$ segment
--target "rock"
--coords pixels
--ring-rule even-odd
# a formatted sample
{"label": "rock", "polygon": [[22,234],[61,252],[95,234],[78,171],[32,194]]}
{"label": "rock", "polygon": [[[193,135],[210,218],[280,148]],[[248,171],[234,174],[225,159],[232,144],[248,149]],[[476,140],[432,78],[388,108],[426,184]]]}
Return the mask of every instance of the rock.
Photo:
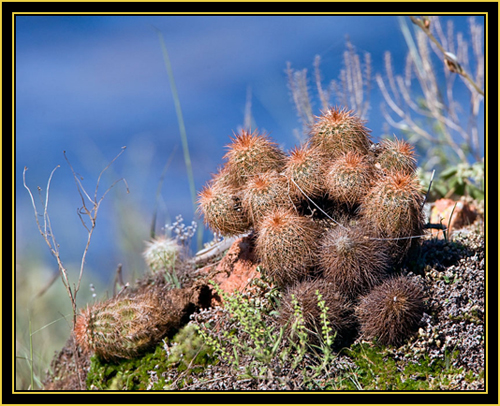
{"label": "rock", "polygon": [[[468,202],[463,198],[456,202],[451,199],[447,199],[443,198],[436,201],[431,210],[429,222],[433,224],[442,224],[447,227],[449,226],[448,233],[452,230],[457,230],[473,223],[476,219],[478,215],[477,210],[474,205]],[[431,230],[433,235],[439,237],[443,238],[443,233],[438,230]]]}
{"label": "rock", "polygon": [[[226,254],[216,268],[216,275],[213,279],[225,293],[230,294],[236,291],[242,292],[246,290],[251,279],[260,277],[260,273],[257,269],[258,264],[254,254],[252,237],[247,236],[238,239],[234,242]],[[216,305],[222,303],[222,299],[216,295],[212,300],[212,305]]]}

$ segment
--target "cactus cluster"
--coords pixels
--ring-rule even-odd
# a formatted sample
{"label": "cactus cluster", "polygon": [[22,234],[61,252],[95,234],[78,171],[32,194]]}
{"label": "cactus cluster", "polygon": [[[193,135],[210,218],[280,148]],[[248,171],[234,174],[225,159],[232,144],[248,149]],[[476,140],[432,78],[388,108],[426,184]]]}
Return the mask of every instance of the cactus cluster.
{"label": "cactus cluster", "polygon": [[[225,163],[199,193],[198,206],[206,225],[218,235],[231,236],[248,233],[265,278],[282,291],[280,322],[285,326],[293,326],[297,316],[296,305],[300,306],[305,331],[313,332],[326,323],[333,329],[332,336],[343,338],[358,329],[363,337],[376,338],[383,344],[399,344],[414,331],[423,312],[423,290],[406,277],[396,275],[396,271],[423,233],[422,192],[415,174],[416,163],[413,148],[402,139],[373,144],[363,121],[345,109],[332,108],[316,119],[306,143],[285,152],[267,135],[258,132],[242,131],[233,137],[225,155]],[[184,266],[185,249],[195,230],[194,224],[186,228],[178,217],[170,229],[176,233],[176,238],[160,237],[148,243],[143,255],[153,274],[154,282],[90,306],[78,316],[74,329],[76,341],[84,350],[93,352],[106,360],[135,357],[181,327],[197,308],[208,306],[210,293],[179,283],[177,269]]]}
{"label": "cactus cluster", "polygon": [[[364,122],[349,110],[333,107],[322,113],[312,126],[306,143],[285,152],[265,134],[243,130],[232,138],[223,165],[199,194],[199,209],[207,226],[218,235],[231,236],[249,232],[254,236],[255,252],[265,276],[283,291],[282,321],[293,307],[290,302],[292,295],[311,309],[313,286],[318,287],[331,311],[331,322],[338,332],[358,324],[362,336],[379,338],[383,344],[397,344],[413,331],[415,319],[422,315],[422,290],[407,278],[397,280],[409,288],[393,295],[399,299],[394,303],[387,300],[379,290],[390,295],[395,288],[389,282],[394,280],[397,267],[404,261],[413,247],[418,246],[418,238],[423,232],[423,195],[416,173],[416,161],[412,146],[403,140],[386,140],[378,144],[373,143]],[[361,308],[347,317],[339,309],[346,307],[339,301],[347,301],[352,309]],[[398,307],[399,302],[405,297],[405,304]],[[311,310],[307,314],[314,315],[318,310]],[[369,305],[371,312],[364,311]]]}

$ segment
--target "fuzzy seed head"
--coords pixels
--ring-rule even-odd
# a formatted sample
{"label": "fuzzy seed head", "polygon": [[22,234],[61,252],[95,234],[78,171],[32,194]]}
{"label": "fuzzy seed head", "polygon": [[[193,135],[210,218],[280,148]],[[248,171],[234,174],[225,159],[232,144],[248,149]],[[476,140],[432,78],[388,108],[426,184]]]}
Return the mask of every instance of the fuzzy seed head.
{"label": "fuzzy seed head", "polygon": [[343,154],[329,165],[324,176],[325,188],[331,199],[340,203],[344,203],[351,207],[360,203],[370,188],[375,178],[373,168],[367,157],[356,152],[350,152]]}
{"label": "fuzzy seed head", "polygon": [[294,283],[308,275],[310,268],[316,263],[318,240],[320,229],[312,219],[298,215],[294,210],[278,207],[269,212],[262,220],[260,224],[256,241],[256,253],[263,266],[265,272],[273,282],[281,286],[285,286]]}
{"label": "fuzzy seed head", "polygon": [[381,144],[381,150],[376,159],[376,163],[378,163],[383,170],[389,173],[400,173],[410,175],[416,172],[416,161],[414,147],[404,140],[398,140],[397,137],[394,141],[385,139]]}
{"label": "fuzzy seed head", "polygon": [[319,265],[325,279],[332,283],[339,292],[352,299],[356,299],[358,295],[365,293],[378,284],[387,276],[390,262],[387,244],[383,241],[371,239],[368,231],[360,225],[347,227],[338,226],[326,232],[322,238],[319,253]]}
{"label": "fuzzy seed head", "polygon": [[290,197],[295,201],[300,201],[306,199],[305,194],[310,198],[317,197],[323,193],[322,170],[323,172],[324,159],[322,155],[318,150],[307,145],[302,145],[291,150],[286,160],[284,174],[288,181]]}
{"label": "fuzzy seed head", "polygon": [[326,314],[326,319],[328,323],[328,327],[332,329],[329,333],[330,336],[337,334],[337,339],[352,326],[352,315],[350,303],[345,297],[337,292],[334,287],[326,281],[321,279],[309,280],[300,282],[291,286],[286,290],[281,303],[279,321],[280,325],[286,325],[288,334],[293,338],[296,333],[297,325],[300,321],[295,308],[295,302],[300,308],[301,315],[303,319],[303,325],[308,333],[309,341],[317,344],[324,335],[321,315],[322,311],[318,303],[319,301],[318,292],[327,307]]}
{"label": "fuzzy seed head", "polygon": [[418,284],[408,277],[401,276],[386,280],[384,283],[376,287],[368,294],[361,299],[359,305],[356,310],[356,314],[359,320],[361,332],[366,338],[371,339],[376,338],[378,342],[384,345],[401,345],[410,335],[416,331],[424,311],[423,290]]}
{"label": "fuzzy seed head", "polygon": [[309,141],[312,146],[317,147],[326,157],[335,158],[350,151],[354,151],[364,155],[368,153],[370,145],[369,130],[364,126],[365,122],[354,115],[352,111],[336,108],[335,107],[328,110],[321,116],[317,117],[317,121],[313,126],[310,136]]}
{"label": "fuzzy seed head", "polygon": [[257,174],[272,170],[280,171],[283,167],[285,155],[280,149],[267,135],[258,133],[257,130],[251,133],[247,131],[243,130],[232,139],[232,143],[228,147],[228,151],[224,157],[227,161],[227,165],[231,182],[242,187],[248,179]]}

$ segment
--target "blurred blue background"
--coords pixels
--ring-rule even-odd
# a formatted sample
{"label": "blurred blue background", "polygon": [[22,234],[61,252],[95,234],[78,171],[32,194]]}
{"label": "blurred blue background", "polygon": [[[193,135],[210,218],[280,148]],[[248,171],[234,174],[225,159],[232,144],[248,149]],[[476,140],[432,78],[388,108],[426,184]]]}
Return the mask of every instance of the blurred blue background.
{"label": "blurred blue background", "polygon": [[[77,213],[82,204],[70,169],[63,155],[63,150],[92,197],[99,174],[125,145],[126,150],[102,176],[98,198],[118,179],[126,179],[130,194],[123,182],[117,183],[106,196],[100,209],[87,258],[86,277],[101,289],[110,289],[118,263],[123,263],[126,281],[141,276],[145,269],[141,254],[150,232],[153,213],[157,210],[156,232],[161,234],[163,225],[181,214],[186,224],[195,219],[176,112],[157,30],[162,33],[171,63],[185,123],[196,189],[200,190],[221,163],[229,137],[243,125],[247,98],[251,96],[252,127],[266,132],[286,150],[297,144],[301,126],[288,88],[286,71],[287,61],[296,70],[308,69],[310,88],[314,89],[313,62],[316,55],[320,55],[324,84],[340,76],[347,37],[361,58],[367,51],[371,56],[372,78],[377,73],[385,75],[384,52],[391,51],[395,72],[402,73],[408,49],[397,16],[16,16],[16,261],[27,270],[36,271],[42,263],[52,272],[57,272],[56,264],[37,229],[29,196],[22,182],[23,167],[27,166],[26,181],[38,202],[37,185],[45,192],[50,173],[58,164],[50,189],[49,213],[62,258],[71,273],[70,278],[76,279],[87,236]],[[367,126],[376,140],[389,133],[379,107],[383,100],[376,83],[372,79]],[[453,21],[456,31],[468,32],[467,16],[445,18]],[[320,114],[320,101],[314,97],[313,114]],[[160,184],[161,174],[168,162],[164,181]],[[411,32],[417,28],[404,17]],[[205,231],[204,241],[211,240],[211,233]],[[162,191],[157,199],[159,184]]]}

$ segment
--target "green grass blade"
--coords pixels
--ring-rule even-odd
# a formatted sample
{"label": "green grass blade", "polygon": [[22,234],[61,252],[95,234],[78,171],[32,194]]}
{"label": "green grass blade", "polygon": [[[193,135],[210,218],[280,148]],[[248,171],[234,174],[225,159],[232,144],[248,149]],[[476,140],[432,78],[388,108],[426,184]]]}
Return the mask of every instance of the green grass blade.
{"label": "green grass blade", "polygon": [[[181,138],[185,162],[194,212],[196,212],[196,191],[189,149],[187,136],[180,101],[175,82],[172,68],[168,54],[167,48],[161,31],[155,27],[154,27],[158,35],[159,39],[170,84],[176,112]],[[202,244],[203,228],[198,223],[198,230],[197,234],[198,240],[198,249],[200,249]]]}
{"label": "green grass blade", "polygon": [[180,101],[175,82],[172,68],[163,35],[157,28],[157,34],[158,34],[166,68],[170,84],[176,112],[181,138],[186,167],[190,188],[190,190],[194,209],[196,204],[196,193],[189,149],[187,135],[184,122]]}

